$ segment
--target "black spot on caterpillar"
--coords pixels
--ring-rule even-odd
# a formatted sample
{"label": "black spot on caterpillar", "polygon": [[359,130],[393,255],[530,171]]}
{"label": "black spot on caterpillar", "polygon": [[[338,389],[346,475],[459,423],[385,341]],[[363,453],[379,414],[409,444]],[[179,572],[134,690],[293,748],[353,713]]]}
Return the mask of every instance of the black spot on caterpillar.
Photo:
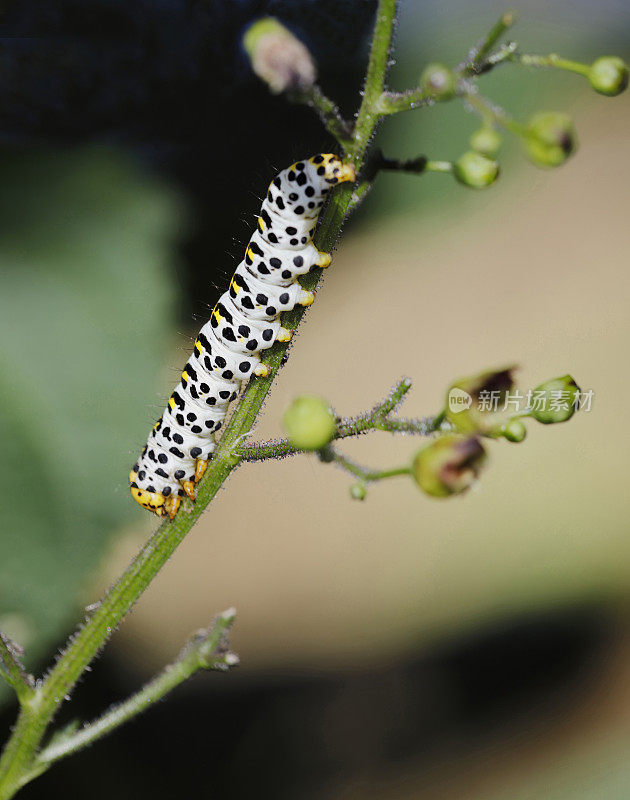
{"label": "black spot on caterpillar", "polygon": [[270,184],[258,218],[258,225],[230,282],[196,339],[193,353],[184,367],[180,382],[168,401],[168,405],[149,437],[151,448],[145,447],[130,474],[131,494],[140,505],[160,516],[175,517],[184,493],[194,500],[197,484],[203,475],[215,446],[214,434],[220,429],[230,403],[235,399],[242,384],[253,375],[265,377],[269,368],[261,363],[260,352],[278,341],[289,341],[292,332],[281,326],[279,315],[299,305],[311,305],[315,295],[302,289],[296,278],[317,266],[324,267],[330,263],[330,256],[317,250],[311,240],[320,211],[331,184],[355,180],[355,169],[333,154],[319,154],[309,159],[297,162],[281,172]]}

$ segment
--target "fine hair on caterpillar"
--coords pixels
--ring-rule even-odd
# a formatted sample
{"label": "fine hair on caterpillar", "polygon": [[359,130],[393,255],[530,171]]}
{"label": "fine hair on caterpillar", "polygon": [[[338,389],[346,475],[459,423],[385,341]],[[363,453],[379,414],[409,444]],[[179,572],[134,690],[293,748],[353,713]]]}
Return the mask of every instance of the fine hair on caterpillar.
{"label": "fine hair on caterpillar", "polygon": [[303,289],[297,279],[315,267],[327,267],[332,257],[317,250],[312,240],[320,212],[330,190],[338,183],[355,180],[355,168],[332,154],[319,154],[297,162],[279,173],[270,184],[257,219],[257,227],[246,248],[245,255],[194,342],[194,348],[162,415],[154,426],[143,450],[129,475],[132,496],[143,507],[161,516],[173,519],[185,494],[193,501],[196,495],[196,486],[203,476],[216,445],[215,437],[221,428],[229,406],[237,397],[242,384],[253,376],[266,377],[269,369],[261,360],[260,353],[276,341],[289,342],[292,332],[281,326],[280,315],[298,305],[307,306],[314,301],[314,293]]}

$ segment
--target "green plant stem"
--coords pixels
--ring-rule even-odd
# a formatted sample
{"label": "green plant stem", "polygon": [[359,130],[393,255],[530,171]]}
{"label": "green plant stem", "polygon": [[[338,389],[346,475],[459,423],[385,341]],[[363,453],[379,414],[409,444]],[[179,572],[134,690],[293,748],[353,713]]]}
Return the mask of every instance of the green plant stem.
{"label": "green plant stem", "polygon": [[[374,408],[361,414],[339,420],[332,441],[355,437],[374,430],[379,430],[394,433],[408,433],[427,436],[439,430],[443,420],[443,415],[414,419],[393,419],[388,415],[395,410],[411,387],[411,382],[402,378],[394,387],[386,399],[376,404]],[[279,458],[310,452],[294,447],[287,438],[275,441],[263,442],[239,446],[236,451],[243,461],[259,461],[268,459]]]}
{"label": "green plant stem", "polygon": [[238,657],[227,649],[226,635],[235,617],[235,610],[231,609],[217,616],[215,622],[209,629],[200,631],[183,649],[177,659],[138,692],[79,730],[68,735],[59,735],[37,755],[33,765],[33,776],[38,775],[55,762],[85,748],[144,711],[194,674],[201,670],[227,670],[238,663]]}
{"label": "green plant stem", "polygon": [[[200,484],[195,506],[182,509],[173,522],[162,524],[111,588],[89,620],[73,636],[48,675],[24,705],[0,760],[0,800],[9,800],[29,778],[38,747],[54,715],[87,667],[196,522],[241,458],[233,450],[251,430],[281,364],[287,346],[277,344],[268,351],[265,361],[271,367],[269,377],[263,379],[253,378],[245,390],[218,445],[206,475]],[[345,148],[344,156],[360,172],[369,143],[381,117],[376,105],[385,85],[397,0],[379,0],[363,98],[358,114],[352,141]],[[336,190],[321,217],[314,244],[321,250],[331,251],[340,233],[350,206],[353,188],[345,183]],[[305,310],[298,309],[283,316],[283,326],[296,329]],[[317,270],[303,280],[305,288],[316,288],[322,270]]]}
{"label": "green plant stem", "polygon": [[460,85],[460,90],[470,108],[477,113],[486,124],[493,123],[518,136],[522,137],[526,137],[528,133],[526,126],[520,123],[513,118],[503,109],[487,100],[479,94],[476,87],[469,82],[462,82]]}
{"label": "green plant stem", "polygon": [[322,460],[326,462],[334,462],[344,470],[360,480],[364,484],[399,476],[411,474],[411,469],[409,465],[385,470],[373,470],[360,465],[329,447],[323,455]]}
{"label": "green plant stem", "polygon": [[[517,47],[514,43],[506,44],[494,53],[490,52],[492,48],[507,29],[512,26],[515,20],[514,12],[505,12],[499,19],[485,37],[469,53],[466,59],[457,66],[454,71],[457,76],[462,78],[477,76],[510,59]],[[384,91],[376,101],[375,107],[381,115],[389,115],[419,108],[438,102],[444,102],[455,98],[457,94],[434,95],[423,88],[419,86],[408,90],[400,92]]]}
{"label": "green plant stem", "polygon": [[383,92],[378,101],[378,109],[381,114],[386,115],[390,115],[427,106],[437,101],[442,101],[448,99],[452,99],[452,96],[436,98],[429,94],[423,89],[419,87],[401,92]]}
{"label": "green plant stem", "polygon": [[515,14],[511,11],[507,11],[502,14],[495,24],[490,30],[470,52],[466,61],[462,66],[464,72],[471,74],[477,74],[483,70],[483,64],[486,57],[501,37],[515,22]]}
{"label": "green plant stem", "polygon": [[514,53],[511,58],[513,62],[528,66],[547,68],[557,68],[577,73],[584,76],[588,77],[590,70],[590,66],[586,64],[562,58],[556,54],[550,54],[546,56]]}
{"label": "green plant stem", "polygon": [[344,148],[351,146],[353,134],[352,124],[343,117],[337,105],[331,99],[326,96],[318,85],[314,85],[304,89],[292,91],[289,95],[290,101],[306,105],[316,111],[325,128],[338,142]]}
{"label": "green plant stem", "polygon": [[379,170],[405,172],[416,174],[422,174],[426,172],[432,172],[447,173],[452,172],[453,166],[451,162],[443,161],[431,160],[424,156],[420,156],[413,159],[405,160],[401,160],[391,159],[383,157],[377,166]]}
{"label": "green plant stem", "polygon": [[20,703],[24,703],[33,693],[34,689],[32,680],[25,670],[20,661],[19,657],[20,653],[15,643],[0,631],[0,673],[14,690]]}
{"label": "green plant stem", "polygon": [[505,63],[509,63],[514,60],[513,56],[517,53],[518,45],[516,42],[510,42],[500,46],[495,52],[489,54],[484,61],[481,72],[486,72],[499,65]]}

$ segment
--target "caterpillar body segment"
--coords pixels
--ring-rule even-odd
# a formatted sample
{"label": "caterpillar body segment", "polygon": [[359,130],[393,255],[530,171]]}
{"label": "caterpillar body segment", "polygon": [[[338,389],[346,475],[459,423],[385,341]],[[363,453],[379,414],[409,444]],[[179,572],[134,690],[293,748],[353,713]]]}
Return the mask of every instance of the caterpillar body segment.
{"label": "caterpillar body segment", "polygon": [[236,308],[246,313],[251,320],[271,320],[276,318],[279,313],[291,310],[297,305],[307,306],[313,302],[314,296],[313,292],[305,291],[296,281],[287,286],[279,286],[267,283],[252,275],[244,261],[237,268],[231,281],[228,292],[231,299]]}
{"label": "caterpillar body segment", "polygon": [[279,315],[299,305],[308,306],[314,301],[314,294],[298,285],[297,278],[317,266],[326,268],[331,260],[330,255],[317,250],[312,241],[320,211],[331,188],[338,183],[355,180],[355,169],[333,154],[319,154],[307,160],[299,161],[281,172],[270,184],[258,218],[257,228],[248,243],[243,261],[238,265],[227,290],[218,300],[208,321],[198,334],[193,351],[182,371],[180,379],[129,476],[132,497],[141,505],[159,516],[174,518],[184,496],[195,499],[197,483],[201,480],[216,446],[215,437],[221,428],[230,403],[235,400],[242,384],[253,375],[265,377],[270,369],[261,362],[260,353],[277,341],[286,342],[291,338],[291,331],[281,326]]}

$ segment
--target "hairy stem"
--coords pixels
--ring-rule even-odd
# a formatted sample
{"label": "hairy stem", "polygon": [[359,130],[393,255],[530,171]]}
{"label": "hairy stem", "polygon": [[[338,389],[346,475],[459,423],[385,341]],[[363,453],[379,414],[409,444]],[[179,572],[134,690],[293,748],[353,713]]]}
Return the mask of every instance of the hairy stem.
{"label": "hairy stem", "polygon": [[357,478],[363,483],[369,483],[393,477],[404,475],[408,475],[412,472],[408,464],[404,466],[387,470],[375,470],[364,467],[358,464],[352,460],[330,448],[323,455],[322,460],[335,463],[347,472]]}
{"label": "hairy stem", "polygon": [[495,104],[489,101],[479,94],[477,87],[469,81],[462,81],[460,85],[460,90],[462,95],[471,109],[482,119],[485,124],[495,124],[516,135],[522,137],[526,137],[528,133],[526,126],[518,122],[503,109]]}
{"label": "hairy stem", "polygon": [[[281,365],[286,346],[277,344],[268,351],[265,361],[271,368],[269,378],[252,380],[245,390],[218,445],[206,475],[200,484],[195,507],[182,509],[173,522],[162,524],[109,591],[94,614],[71,639],[46,678],[23,707],[0,761],[0,800],[8,800],[28,780],[40,742],[57,710],[87,667],[196,522],[241,458],[233,449],[251,429]],[[362,102],[358,114],[353,138],[344,149],[344,157],[355,165],[358,173],[362,167],[370,139],[381,117],[376,105],[385,85],[397,0],[379,0]],[[349,210],[353,189],[344,183],[333,195],[321,218],[315,241],[317,248],[328,252],[333,249]],[[283,326],[296,329],[305,310],[298,309],[283,316]],[[305,288],[315,288],[322,272],[317,270],[303,280]]]}
{"label": "hairy stem", "polygon": [[[389,416],[400,404],[411,387],[411,382],[403,377],[393,388],[388,397],[374,406],[371,410],[355,416],[339,419],[332,441],[355,437],[374,430],[378,430],[396,433],[409,433],[427,436],[439,430],[443,420],[443,415],[414,419],[393,419]],[[239,446],[236,451],[243,461],[257,461],[285,457],[308,452],[293,446],[287,438],[274,441],[262,442]]]}
{"label": "hairy stem", "polygon": [[401,160],[391,159],[383,157],[377,165],[379,170],[384,171],[392,171],[405,172],[415,174],[421,174],[425,172],[435,172],[448,173],[452,172],[453,167],[452,162],[431,160],[424,156],[420,156],[413,159],[405,160]]}
{"label": "hairy stem", "polygon": [[556,54],[550,54],[546,56],[514,53],[509,60],[527,66],[550,68],[556,68],[574,72],[581,75],[588,77],[590,70],[590,66],[586,64],[562,58]]}
{"label": "hairy stem", "polygon": [[175,661],[167,667],[141,690],[75,733],[58,736],[36,756],[33,767],[33,776],[38,775],[55,762],[85,748],[144,711],[194,674],[201,670],[226,670],[238,663],[238,657],[227,649],[226,635],[235,617],[235,611],[231,609],[217,616],[215,622],[209,629],[200,631],[189,641]]}
{"label": "hairy stem", "polygon": [[430,104],[436,100],[422,88],[417,88],[408,90],[401,92],[383,92],[378,101],[378,108],[381,114],[388,115],[399,113],[403,111],[416,109]]}
{"label": "hairy stem", "polygon": [[20,650],[17,645],[0,631],[0,673],[14,690],[18,698],[21,703],[25,702],[32,694],[34,690],[31,677],[26,672],[20,661]]}
{"label": "hairy stem", "polygon": [[508,11],[502,14],[495,24],[490,30],[469,53],[467,59],[461,66],[462,71],[468,74],[477,74],[482,71],[485,58],[504,33],[508,29],[515,23],[515,16],[514,12]]}
{"label": "hairy stem", "polygon": [[315,110],[325,128],[338,142],[344,148],[351,146],[353,134],[352,124],[343,117],[337,105],[323,93],[319,85],[315,84],[307,88],[293,91],[288,98],[292,101],[306,105]]}

